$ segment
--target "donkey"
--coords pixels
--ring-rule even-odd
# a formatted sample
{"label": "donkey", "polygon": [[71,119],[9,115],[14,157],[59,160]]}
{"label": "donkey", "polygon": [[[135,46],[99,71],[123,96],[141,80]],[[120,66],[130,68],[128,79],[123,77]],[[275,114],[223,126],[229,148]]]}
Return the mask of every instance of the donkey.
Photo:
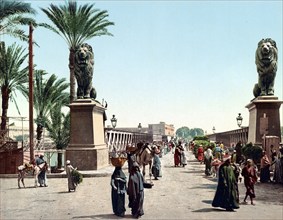
{"label": "donkey", "polygon": [[24,164],[19,166],[18,169],[18,188],[21,188],[20,183],[21,181],[23,186],[25,189],[25,186],[24,179],[27,174],[31,174],[34,175],[34,181],[35,185],[33,186],[37,187],[38,183],[38,176],[43,170],[47,170],[48,167],[47,162],[41,163],[43,164],[38,165],[27,163]]}

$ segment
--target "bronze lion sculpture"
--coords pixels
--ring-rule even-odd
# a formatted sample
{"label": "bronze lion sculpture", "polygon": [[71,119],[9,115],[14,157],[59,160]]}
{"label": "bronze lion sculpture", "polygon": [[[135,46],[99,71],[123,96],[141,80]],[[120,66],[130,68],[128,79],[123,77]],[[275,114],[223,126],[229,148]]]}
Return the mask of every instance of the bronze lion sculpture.
{"label": "bronze lion sculpture", "polygon": [[76,48],[75,53],[75,68],[74,72],[77,82],[77,98],[80,99],[87,98],[91,98],[95,99],[96,97],[96,92],[92,85],[93,72],[94,68],[94,57],[92,47],[86,43],[83,43]]}
{"label": "bronze lion sculpture", "polygon": [[274,82],[276,74],[277,68],[278,53],[275,41],[269,38],[266,39],[261,39],[263,40],[259,41],[258,46],[256,51],[255,60],[256,65],[258,74],[258,82],[255,86],[253,92],[255,97],[262,96],[270,95],[274,95]]}

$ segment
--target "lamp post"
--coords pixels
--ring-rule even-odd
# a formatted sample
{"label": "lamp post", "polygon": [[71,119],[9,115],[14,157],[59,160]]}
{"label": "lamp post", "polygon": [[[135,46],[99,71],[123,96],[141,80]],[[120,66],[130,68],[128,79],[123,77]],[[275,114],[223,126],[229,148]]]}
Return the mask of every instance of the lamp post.
{"label": "lamp post", "polygon": [[113,115],[113,117],[111,119],[111,123],[113,128],[115,129],[115,128],[117,124],[117,118],[116,120],[115,115]]}
{"label": "lamp post", "polygon": [[138,127],[139,132],[141,132],[142,128],[141,123],[140,124],[139,122]]}
{"label": "lamp post", "polygon": [[214,134],[216,130],[214,125],[212,129],[213,133]]}
{"label": "lamp post", "polygon": [[242,118],[241,113],[238,113],[238,116],[236,118],[238,126],[241,127],[243,119],[243,116]]}

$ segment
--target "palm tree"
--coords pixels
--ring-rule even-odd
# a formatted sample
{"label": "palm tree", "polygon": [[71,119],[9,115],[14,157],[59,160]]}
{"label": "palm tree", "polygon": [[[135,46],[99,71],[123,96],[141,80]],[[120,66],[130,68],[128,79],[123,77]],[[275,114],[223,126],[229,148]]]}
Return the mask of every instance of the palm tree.
{"label": "palm tree", "polygon": [[107,11],[105,10],[100,11],[99,9],[95,9],[93,4],[90,5],[88,4],[78,7],[76,0],[69,0],[66,5],[56,6],[51,3],[50,8],[46,9],[40,8],[48,17],[55,26],[51,26],[46,24],[42,25],[49,29],[61,36],[65,39],[68,45],[70,53],[69,54],[70,83],[70,102],[74,101],[76,95],[75,88],[74,62],[74,58],[75,48],[86,40],[90,39],[97,36],[108,35],[113,35],[107,31],[107,27],[114,24],[113,22],[109,22],[106,18],[109,16]]}
{"label": "palm tree", "polygon": [[[46,80],[43,79],[43,76],[47,74],[47,72],[43,70],[35,70],[35,75],[34,73],[35,78],[34,93],[34,107],[36,114],[36,118],[35,120],[37,124],[37,139],[39,143],[42,136],[42,130],[45,124],[46,119],[50,116],[50,112],[58,102],[65,106],[69,103],[69,93],[65,91],[69,86],[65,78],[59,79],[57,81],[57,75],[53,74]],[[28,98],[28,93],[24,95]]]}
{"label": "palm tree", "polygon": [[33,14],[31,15],[37,14],[35,10],[31,8],[30,3],[26,3],[21,1],[11,0],[1,0],[0,15],[0,36],[6,34],[19,39],[26,41],[28,41],[28,37],[22,29],[18,28],[19,25],[29,25],[31,22],[36,27],[36,23],[34,19],[24,16],[27,14]]}
{"label": "palm tree", "polygon": [[2,99],[2,111],[1,130],[6,130],[7,117],[8,105],[10,100],[14,102],[20,115],[20,112],[15,98],[16,96],[16,91],[26,94],[27,93],[28,73],[28,66],[21,68],[22,65],[25,61],[28,55],[25,51],[21,46],[16,46],[15,42],[12,46],[9,46],[6,51],[5,43],[1,41],[0,46],[0,83]]}
{"label": "palm tree", "polygon": [[[70,115],[69,111],[67,114],[62,113],[62,103],[58,102],[51,111],[50,118],[50,120],[46,120],[46,127],[49,133],[50,138],[54,141],[57,149],[60,150],[64,149],[68,146],[70,138]],[[62,154],[60,151],[58,154],[58,164],[57,168],[61,169],[62,165]]]}

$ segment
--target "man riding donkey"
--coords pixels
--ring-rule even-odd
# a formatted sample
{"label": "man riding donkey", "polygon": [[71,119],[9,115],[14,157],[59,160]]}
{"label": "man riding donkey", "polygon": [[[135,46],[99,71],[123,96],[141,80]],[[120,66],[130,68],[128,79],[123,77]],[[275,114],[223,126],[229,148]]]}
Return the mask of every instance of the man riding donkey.
{"label": "man riding donkey", "polygon": [[21,188],[20,186],[20,182],[22,182],[23,186],[25,187],[24,179],[26,175],[26,174],[31,172],[35,177],[35,187],[39,186],[37,184],[39,183],[42,188],[43,186],[47,187],[46,177],[46,173],[47,167],[48,169],[47,162],[43,160],[44,155],[43,154],[39,154],[39,157],[35,160],[34,160],[30,163],[26,163],[18,167],[18,187]]}
{"label": "man riding donkey", "polygon": [[38,175],[38,182],[40,185],[40,187],[47,187],[46,178],[47,163],[46,162],[43,158],[44,156],[44,154],[40,153],[38,158],[37,158],[35,162],[36,162],[36,164],[39,168],[40,169],[40,173]]}

